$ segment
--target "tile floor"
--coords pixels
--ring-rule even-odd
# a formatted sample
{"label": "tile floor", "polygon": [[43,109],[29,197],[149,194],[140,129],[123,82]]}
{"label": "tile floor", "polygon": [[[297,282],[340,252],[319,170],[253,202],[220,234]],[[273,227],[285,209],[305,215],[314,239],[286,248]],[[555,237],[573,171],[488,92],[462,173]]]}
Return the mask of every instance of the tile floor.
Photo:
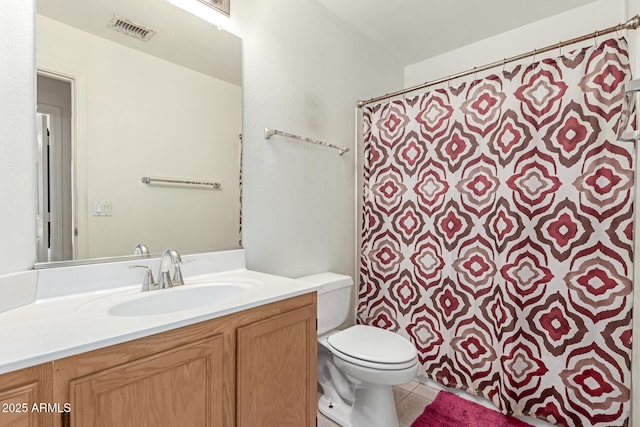
{"label": "tile floor", "polygon": [[[417,382],[413,381],[407,384],[396,386],[393,389],[399,423],[399,427],[410,427],[412,423],[423,411],[426,405],[432,402],[436,397],[438,390]],[[339,426],[318,412],[318,427],[339,427]]]}

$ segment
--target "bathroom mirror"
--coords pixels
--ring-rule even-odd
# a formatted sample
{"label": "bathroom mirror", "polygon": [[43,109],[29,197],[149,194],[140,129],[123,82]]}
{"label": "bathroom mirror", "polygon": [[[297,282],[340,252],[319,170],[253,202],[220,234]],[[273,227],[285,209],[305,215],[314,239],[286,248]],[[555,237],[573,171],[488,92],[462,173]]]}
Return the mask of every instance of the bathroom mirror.
{"label": "bathroom mirror", "polygon": [[242,117],[241,39],[204,21],[164,0],[37,0],[36,61],[38,70],[37,159],[38,183],[37,268],[75,263],[95,262],[133,254],[137,244],[143,244],[152,255],[170,247],[186,253],[236,248],[240,246],[240,168]]}

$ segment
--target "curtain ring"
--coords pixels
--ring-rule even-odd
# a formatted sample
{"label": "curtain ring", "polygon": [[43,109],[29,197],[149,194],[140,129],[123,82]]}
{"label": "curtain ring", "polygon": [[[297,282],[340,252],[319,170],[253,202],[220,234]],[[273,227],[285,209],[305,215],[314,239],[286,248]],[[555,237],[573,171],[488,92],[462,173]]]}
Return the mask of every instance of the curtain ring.
{"label": "curtain ring", "polygon": [[562,41],[559,41],[558,43],[558,47],[559,51],[558,56],[561,57],[562,55],[562,50],[563,44],[562,46]]}
{"label": "curtain ring", "polygon": [[599,32],[597,29],[594,33],[594,47],[597,47],[597,43],[598,43],[597,39],[599,34]]}
{"label": "curtain ring", "polygon": [[477,68],[475,65],[473,69],[474,73],[474,76],[473,81],[475,82],[477,79]]}
{"label": "curtain ring", "polygon": [[504,58],[502,62],[502,72],[504,75],[506,63],[507,62],[507,58]]}

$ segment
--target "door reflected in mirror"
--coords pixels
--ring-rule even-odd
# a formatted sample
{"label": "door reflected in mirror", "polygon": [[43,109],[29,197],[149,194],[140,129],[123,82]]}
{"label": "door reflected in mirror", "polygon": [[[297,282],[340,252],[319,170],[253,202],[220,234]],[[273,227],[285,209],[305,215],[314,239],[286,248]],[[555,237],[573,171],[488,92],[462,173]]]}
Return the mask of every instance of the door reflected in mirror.
{"label": "door reflected in mirror", "polygon": [[[201,20],[164,0],[38,0],[36,51],[38,107],[37,169],[38,173],[37,259],[39,263],[132,255],[138,243],[146,246],[152,255],[170,247],[187,253],[235,248],[240,247],[240,167],[242,120],[242,100],[241,39]],[[161,180],[143,183],[143,176]]]}

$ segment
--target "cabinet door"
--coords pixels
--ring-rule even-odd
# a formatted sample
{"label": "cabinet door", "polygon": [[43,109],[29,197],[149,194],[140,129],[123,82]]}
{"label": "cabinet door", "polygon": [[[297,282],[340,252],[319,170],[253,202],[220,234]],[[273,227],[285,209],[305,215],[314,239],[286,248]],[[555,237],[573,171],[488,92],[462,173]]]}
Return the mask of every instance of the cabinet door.
{"label": "cabinet door", "polygon": [[[56,408],[53,407],[52,396],[51,365],[47,364],[0,375],[0,427],[48,427],[52,425],[52,417]],[[40,404],[46,404],[44,409],[34,411],[35,408],[41,408]]]}
{"label": "cabinet door", "polygon": [[70,398],[72,407],[71,427],[174,427],[178,426],[201,427],[222,427],[223,383],[223,341],[222,334],[136,360],[71,381],[69,385]]}
{"label": "cabinet door", "polygon": [[310,427],[316,425],[317,366],[316,309],[315,305],[302,308],[239,328],[237,334],[237,427]]}

